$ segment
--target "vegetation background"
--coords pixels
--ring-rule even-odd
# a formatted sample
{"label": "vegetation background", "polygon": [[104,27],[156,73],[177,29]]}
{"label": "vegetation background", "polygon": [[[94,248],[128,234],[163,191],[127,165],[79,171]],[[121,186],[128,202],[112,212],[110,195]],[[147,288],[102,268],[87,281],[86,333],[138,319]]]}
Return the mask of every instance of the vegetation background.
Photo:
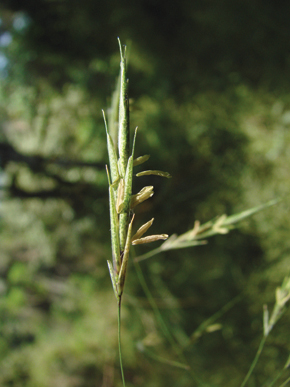
{"label": "vegetation background", "polygon": [[[163,362],[177,360],[176,351],[166,339],[131,264],[127,280],[123,304],[123,350],[125,373],[128,386],[221,386],[226,387],[239,386],[248,370],[262,336],[262,304],[273,305],[275,289],[289,273],[289,226],[290,92],[290,2],[263,0],[132,1],[58,0],[2,0],[0,11],[0,126],[1,187],[0,220],[0,332],[0,384],[4,387],[104,387],[121,386],[117,349],[117,311],[106,262],[111,256],[106,173],[104,167],[107,162],[106,139],[101,109],[109,106],[119,70],[118,35],[129,47],[129,62],[131,125],[139,127],[135,155],[152,154],[147,168],[166,170],[174,176],[171,180],[149,177],[136,182],[136,188],[153,183],[156,195],[137,210],[140,225],[155,216],[152,232],[182,233],[193,227],[195,219],[204,222],[224,213],[229,215],[279,197],[285,198],[281,203],[256,215],[229,234],[214,237],[204,246],[167,252],[141,262],[143,274],[164,320],[195,374]],[[290,350],[289,324],[290,316],[287,312],[272,333],[249,387],[267,385],[284,366]],[[213,332],[205,331],[199,336],[193,333],[202,324],[236,297],[241,296],[238,302],[220,316]],[[136,247],[136,255],[143,254],[153,246]]]}

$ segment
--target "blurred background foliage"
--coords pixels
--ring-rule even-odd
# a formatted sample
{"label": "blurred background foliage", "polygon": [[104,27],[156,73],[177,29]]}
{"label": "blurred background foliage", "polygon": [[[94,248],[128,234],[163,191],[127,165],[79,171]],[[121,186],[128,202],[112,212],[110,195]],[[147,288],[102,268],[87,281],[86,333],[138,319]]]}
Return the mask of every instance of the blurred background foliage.
{"label": "blurred background foliage", "polygon": [[[136,148],[136,155],[152,154],[145,167],[169,171],[174,177],[168,181],[155,177],[143,177],[135,182],[136,191],[146,185],[155,185],[155,196],[137,210],[137,219],[140,225],[154,216],[153,232],[182,233],[193,227],[195,219],[203,222],[225,213],[229,215],[279,197],[285,198],[281,203],[254,216],[228,235],[213,237],[206,246],[166,252],[140,263],[141,268],[155,302],[181,351],[191,366],[192,373],[165,363],[159,360],[178,361],[175,348],[167,341],[131,263],[123,306],[123,346],[125,373],[128,386],[239,386],[248,369],[262,336],[262,304],[273,305],[275,289],[289,273],[289,237],[290,93],[289,71],[290,59],[290,3],[285,1],[240,0],[174,1],[150,0],[128,1],[58,0],[2,0],[0,11],[0,160],[1,164],[0,243],[1,248],[0,271],[0,386],[57,387],[121,386],[117,352],[116,305],[106,264],[111,254],[106,175],[104,166],[107,162],[106,141],[101,109],[109,107],[119,70],[118,36],[128,44],[131,112],[131,125],[139,127]],[[286,313],[274,331],[249,386],[261,386],[271,381],[284,366],[290,350],[289,328],[290,316]],[[193,335],[197,327],[239,295],[239,301],[219,317],[216,331]],[[150,247],[136,247],[136,255],[145,253]]]}

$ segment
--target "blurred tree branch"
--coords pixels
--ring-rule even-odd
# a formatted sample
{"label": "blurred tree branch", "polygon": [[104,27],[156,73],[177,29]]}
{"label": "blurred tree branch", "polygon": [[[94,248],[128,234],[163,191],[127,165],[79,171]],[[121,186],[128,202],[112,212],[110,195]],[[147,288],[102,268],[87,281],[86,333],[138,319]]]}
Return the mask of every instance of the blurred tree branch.
{"label": "blurred tree branch", "polygon": [[[93,196],[96,196],[96,184],[84,182],[83,181],[75,182],[68,181],[56,172],[52,172],[49,168],[53,165],[59,167],[59,171],[61,172],[68,169],[78,167],[83,168],[104,169],[104,164],[97,162],[89,162],[78,160],[72,160],[63,158],[57,159],[48,158],[37,155],[26,155],[16,150],[11,144],[4,142],[0,142],[0,165],[3,170],[12,162],[19,164],[25,164],[34,175],[39,174],[52,179],[54,183],[54,187],[50,189],[28,190],[20,186],[18,180],[19,172],[15,171],[12,175],[11,182],[9,185],[2,185],[0,189],[8,191],[10,197],[24,198],[39,198],[43,199],[52,198],[68,198],[72,199],[80,196],[89,195],[91,191]],[[105,189],[104,192],[97,196],[105,196]]]}
{"label": "blurred tree branch", "polygon": [[49,165],[57,165],[61,167],[67,168],[76,167],[90,167],[98,169],[104,169],[104,164],[97,162],[87,162],[79,160],[71,160],[63,158],[57,159],[47,158],[37,155],[31,155],[33,156],[23,154],[17,151],[12,145],[5,142],[0,142],[0,166],[4,169],[8,163],[12,161],[20,163],[24,163],[34,172],[44,172],[45,168]]}

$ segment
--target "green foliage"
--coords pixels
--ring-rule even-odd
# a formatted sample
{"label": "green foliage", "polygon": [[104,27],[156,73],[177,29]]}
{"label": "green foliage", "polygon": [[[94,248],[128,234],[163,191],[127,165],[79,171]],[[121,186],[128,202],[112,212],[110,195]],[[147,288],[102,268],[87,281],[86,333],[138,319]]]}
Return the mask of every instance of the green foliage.
{"label": "green foliage", "polygon": [[[133,39],[129,46],[131,127],[139,127],[135,150],[136,156],[150,153],[145,170],[167,170],[174,178],[167,180],[152,176],[134,178],[132,193],[140,193],[143,187],[155,187],[145,192],[149,197],[135,209],[135,230],[154,217],[153,234],[161,230],[169,234],[184,235],[199,220],[201,225],[213,218],[238,213],[282,196],[282,202],[256,214],[227,235],[212,236],[207,245],[178,250],[169,250],[139,264],[152,298],[145,294],[130,260],[123,299],[122,338],[124,368],[127,386],[236,386],[242,383],[253,360],[263,334],[262,304],[267,303],[272,312],[275,290],[289,273],[289,227],[288,212],[289,172],[289,105],[287,53],[289,49],[289,5],[260,2],[188,2],[184,0],[174,7],[159,1],[152,4],[97,3],[93,1],[71,2],[57,6],[54,2],[40,1],[39,7],[28,1],[20,3],[6,0],[1,7],[2,28],[14,35],[11,45],[0,48],[10,61],[5,73],[1,72],[0,102],[1,120],[1,176],[0,344],[1,385],[26,387],[51,386],[121,386],[116,355],[117,339],[116,307],[105,261],[111,256],[110,247],[106,170],[103,166],[107,163],[106,136],[100,109],[110,105],[109,96],[114,89],[119,65],[119,55],[116,49],[116,36]],[[285,365],[289,355],[289,310],[271,331],[248,385],[259,387],[265,385],[281,386],[289,377]],[[182,352],[198,380],[188,371],[174,366],[181,361],[176,347]],[[14,20],[22,15],[28,20],[27,28],[15,30]],[[136,256],[147,254],[151,249],[138,244],[134,249]],[[164,326],[169,328],[175,347],[164,331]],[[113,128],[116,117],[108,120],[108,128]],[[145,168],[135,165],[134,174]],[[111,140],[116,141],[114,129]]]}

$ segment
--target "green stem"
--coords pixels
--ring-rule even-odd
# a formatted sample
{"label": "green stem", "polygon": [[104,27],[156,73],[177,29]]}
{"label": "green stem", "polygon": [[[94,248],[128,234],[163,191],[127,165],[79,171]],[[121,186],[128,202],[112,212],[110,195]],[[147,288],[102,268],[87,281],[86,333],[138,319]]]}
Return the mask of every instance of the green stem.
{"label": "green stem", "polygon": [[134,260],[135,267],[137,274],[139,280],[145,294],[149,302],[157,320],[165,337],[166,337],[169,342],[174,349],[177,355],[180,356],[180,352],[181,352],[177,346],[173,337],[167,326],[164,321],[160,312],[154,300],[148,287],[138,262]]}
{"label": "green stem", "polygon": [[135,258],[134,257],[134,262],[139,262],[146,259],[150,258],[155,255],[161,252],[163,250],[159,247],[157,248],[152,250],[147,253],[146,253]]}
{"label": "green stem", "polygon": [[150,351],[146,348],[144,348],[144,353],[155,360],[165,364],[171,365],[171,366],[187,370],[187,371],[190,370],[190,366],[179,362],[168,359],[166,359],[160,356],[155,354],[154,352]]}
{"label": "green stem", "polygon": [[271,384],[264,384],[263,387],[267,386],[268,387],[272,387],[278,380],[283,374],[285,370],[286,369],[282,369],[282,370],[278,372],[276,376],[270,383]]}
{"label": "green stem", "polygon": [[233,299],[226,304],[217,312],[210,317],[199,325],[195,331],[191,334],[191,341],[187,344],[189,345],[193,343],[206,329],[209,326],[214,323],[220,318],[229,310],[233,307],[242,299],[242,295],[238,295]]}
{"label": "green stem", "polygon": [[[196,374],[192,370],[187,361],[187,360],[183,354],[182,349],[178,347],[175,341],[173,336],[165,323],[157,305],[149,289],[145,279],[142,272],[139,262],[133,259],[134,264],[138,278],[145,294],[150,304],[155,316],[164,335],[167,339],[170,344],[178,357],[182,363],[178,363],[178,367],[187,370],[193,379],[197,382],[199,386],[209,386],[202,382]],[[160,359],[158,356],[158,360],[161,361]],[[157,357],[154,358],[157,360]],[[170,364],[173,365],[173,363]]]}
{"label": "green stem", "polygon": [[285,382],[280,385],[279,387],[283,387],[287,385],[290,381],[290,378],[288,378]]}
{"label": "green stem", "polygon": [[241,387],[244,387],[246,384],[248,380],[252,374],[254,369],[255,368],[257,363],[259,359],[264,346],[267,338],[267,336],[264,336],[260,343],[260,344],[254,359],[248,372],[241,385]]}
{"label": "green stem", "polygon": [[121,297],[118,301],[118,340],[119,354],[120,366],[122,379],[123,385],[123,387],[126,387],[124,374],[123,367],[122,357],[121,344]]}

